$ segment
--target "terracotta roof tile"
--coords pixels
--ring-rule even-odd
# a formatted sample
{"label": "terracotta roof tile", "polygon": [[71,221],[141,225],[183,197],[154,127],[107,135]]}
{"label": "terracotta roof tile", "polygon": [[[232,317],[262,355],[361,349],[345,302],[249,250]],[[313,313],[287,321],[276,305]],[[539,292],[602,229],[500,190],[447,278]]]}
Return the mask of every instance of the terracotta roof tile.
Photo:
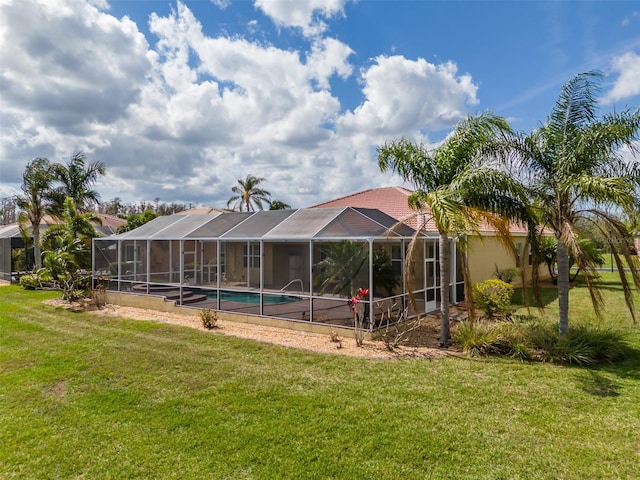
{"label": "terracotta roof tile", "polygon": [[395,186],[393,187],[385,187],[370,189],[355,193],[326,202],[309,207],[313,208],[348,207],[377,209],[406,224],[414,228],[421,222],[427,221],[427,231],[436,231],[435,227],[428,217],[426,213],[418,216],[415,211],[409,208],[407,200],[412,191],[402,187]]}
{"label": "terracotta roof tile", "polygon": [[176,212],[177,215],[206,214],[225,213],[225,211],[217,208],[205,206],[200,206],[202,207],[197,207],[179,212]]}
{"label": "terracotta roof tile", "polygon": [[[377,209],[406,224],[414,228],[420,223],[426,222],[426,232],[437,232],[434,222],[431,218],[428,210],[418,216],[408,205],[407,200],[412,191],[402,187],[394,186],[369,189],[308,207],[312,208],[348,207]],[[525,226],[514,224],[510,227],[511,232],[515,234],[526,234],[527,231]],[[486,224],[482,224],[479,229],[482,233],[489,234],[494,232],[493,228]]]}

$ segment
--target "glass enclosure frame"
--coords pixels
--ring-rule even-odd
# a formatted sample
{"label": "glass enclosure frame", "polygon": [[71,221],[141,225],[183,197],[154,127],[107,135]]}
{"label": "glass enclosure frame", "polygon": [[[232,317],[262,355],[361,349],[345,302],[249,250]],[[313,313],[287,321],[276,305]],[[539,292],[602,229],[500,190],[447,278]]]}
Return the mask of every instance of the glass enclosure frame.
{"label": "glass enclosure frame", "polygon": [[[300,322],[309,322],[354,328],[354,314],[350,300],[360,291],[359,307],[364,313],[364,328],[372,330],[379,326],[389,312],[406,312],[408,316],[428,313],[437,310],[439,299],[438,237],[421,234],[409,259],[408,248],[416,232],[409,228],[391,230],[398,222],[378,210],[346,208],[287,210],[277,216],[262,212],[224,218],[235,214],[198,215],[188,221],[166,217],[155,225],[146,224],[140,229],[114,236],[93,239],[93,279],[105,281],[111,291],[158,295],[184,306],[271,317]],[[459,259],[452,247],[451,303],[461,301]],[[411,269],[409,282],[403,280],[407,266]]]}

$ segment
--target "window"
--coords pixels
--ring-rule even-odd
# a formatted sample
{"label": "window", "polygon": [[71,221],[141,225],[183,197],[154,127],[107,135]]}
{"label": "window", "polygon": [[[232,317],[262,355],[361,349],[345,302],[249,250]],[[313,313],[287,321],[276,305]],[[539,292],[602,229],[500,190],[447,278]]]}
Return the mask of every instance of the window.
{"label": "window", "polygon": [[142,260],[141,255],[141,246],[133,244],[125,244],[125,262],[139,262]]}
{"label": "window", "polygon": [[260,245],[255,243],[248,245],[244,245],[243,250],[243,267],[256,268],[260,268]]}

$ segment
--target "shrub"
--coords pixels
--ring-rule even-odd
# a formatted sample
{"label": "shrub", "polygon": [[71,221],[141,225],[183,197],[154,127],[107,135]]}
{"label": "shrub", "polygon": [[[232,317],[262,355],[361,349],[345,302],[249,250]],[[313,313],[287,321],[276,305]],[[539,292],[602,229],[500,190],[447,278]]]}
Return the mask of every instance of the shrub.
{"label": "shrub", "polygon": [[520,270],[517,268],[507,268],[499,271],[496,265],[496,270],[494,276],[498,279],[510,284],[514,279],[520,275]]}
{"label": "shrub", "polygon": [[107,292],[110,281],[111,280],[103,276],[101,276],[96,279],[95,287],[91,289],[91,297],[94,303],[98,309],[103,308],[106,304],[106,300]]}
{"label": "shrub", "polygon": [[511,302],[514,291],[514,287],[508,283],[498,279],[490,279],[473,285],[473,299],[480,309],[485,313],[487,317],[492,318],[499,314],[509,315],[511,312]]}
{"label": "shrub", "polygon": [[25,289],[32,290],[40,288],[41,286],[39,279],[37,274],[27,274],[21,276],[19,280],[20,286]]}
{"label": "shrub", "polygon": [[485,324],[472,324],[468,322],[464,322],[452,333],[453,340],[466,352],[472,355],[488,355],[494,353],[499,353],[494,350],[494,345],[498,333],[491,329],[489,325]]}
{"label": "shrub", "polygon": [[398,307],[395,303],[385,308],[376,303],[376,307],[380,308],[380,320],[376,323],[382,327],[375,335],[381,339],[389,351],[394,351],[403,343],[409,339],[411,332],[420,328],[422,324],[422,320],[419,315],[409,319],[408,308],[401,310],[394,310]]}
{"label": "shrub", "polygon": [[472,325],[466,322],[458,327],[453,335],[454,340],[467,352],[473,355],[501,355],[519,359],[523,361],[537,361],[554,363],[583,365],[587,364],[619,361],[628,357],[632,351],[620,332],[591,326],[575,326],[567,335],[559,336],[556,323],[537,320],[527,320],[520,322],[483,323]]}
{"label": "shrub", "polygon": [[30,274],[23,275],[20,277],[19,284],[25,289],[30,289],[55,288],[56,286],[50,273],[45,269],[40,269]]}
{"label": "shrub", "polygon": [[629,354],[629,347],[622,333],[609,329],[587,326],[575,326],[564,336],[557,335],[557,341],[551,350],[550,355],[551,361],[558,361],[564,363],[584,364],[591,363],[608,363],[624,359]]}
{"label": "shrub", "polygon": [[219,323],[218,312],[210,309],[204,309],[200,312],[200,316],[202,323],[203,327],[209,329],[219,328],[218,321]]}
{"label": "shrub", "polygon": [[27,254],[25,248],[15,248],[11,250],[11,254],[13,265],[13,270],[20,271],[18,272],[27,270]]}

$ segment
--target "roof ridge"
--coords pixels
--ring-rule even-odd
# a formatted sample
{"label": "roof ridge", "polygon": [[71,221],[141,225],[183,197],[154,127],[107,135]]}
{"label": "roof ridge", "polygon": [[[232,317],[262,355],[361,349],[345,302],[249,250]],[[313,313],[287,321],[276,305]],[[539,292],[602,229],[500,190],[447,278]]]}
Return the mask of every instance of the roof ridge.
{"label": "roof ridge", "polygon": [[384,190],[395,190],[403,194],[410,194],[412,191],[401,186],[387,186],[371,188],[359,191],[354,192],[346,195],[313,205],[307,208],[314,208],[339,201],[345,200],[349,198],[366,194],[370,192],[374,192]]}

